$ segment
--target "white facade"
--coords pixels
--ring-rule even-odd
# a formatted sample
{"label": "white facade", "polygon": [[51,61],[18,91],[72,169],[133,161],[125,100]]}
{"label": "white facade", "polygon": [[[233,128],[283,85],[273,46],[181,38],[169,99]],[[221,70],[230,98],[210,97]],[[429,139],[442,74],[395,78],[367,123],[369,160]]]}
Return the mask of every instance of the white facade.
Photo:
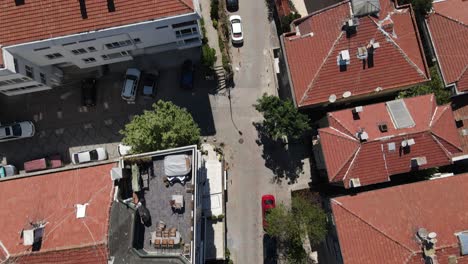
{"label": "white facade", "polygon": [[139,55],[155,53],[177,49],[183,49],[201,46],[201,32],[198,24],[199,14],[195,12],[187,14],[117,27],[82,33],[15,45],[2,47],[5,68],[0,68],[0,92],[7,95],[15,95],[50,89],[61,84],[63,77],[61,67],[74,65],[82,69],[130,60]]}

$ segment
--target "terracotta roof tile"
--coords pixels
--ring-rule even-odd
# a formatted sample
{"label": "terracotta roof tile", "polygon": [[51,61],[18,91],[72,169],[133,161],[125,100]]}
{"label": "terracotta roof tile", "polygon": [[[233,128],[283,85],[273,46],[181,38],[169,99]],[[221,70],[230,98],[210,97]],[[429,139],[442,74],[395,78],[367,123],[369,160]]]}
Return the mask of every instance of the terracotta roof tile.
{"label": "terracotta roof tile", "polygon": [[[102,0],[86,0],[86,6],[88,18],[84,20],[81,16],[79,1],[73,0],[50,0],[46,1],[36,0],[27,0],[24,5],[16,6],[14,1],[2,1],[0,4],[0,16],[2,19],[2,27],[0,27],[0,44],[5,46],[55,37],[78,33],[98,30],[111,27],[119,26],[172,16],[185,14],[194,12],[193,0],[114,0],[116,12],[108,12],[107,6],[107,2]],[[2,56],[0,56],[0,65],[2,62]]]}
{"label": "terracotta roof tile", "polygon": [[457,87],[458,91],[463,92],[468,92],[468,66],[467,66],[457,82]]}
{"label": "terracotta roof tile", "polygon": [[463,130],[468,131],[468,95],[462,95],[453,98],[453,105],[455,106],[453,110],[455,120],[461,123],[462,124],[458,129],[457,131],[461,142],[461,148],[463,149],[463,153],[460,154],[463,155],[467,155],[468,153],[468,135],[464,136],[463,135]]}
{"label": "terracotta roof tile", "polygon": [[107,248],[105,244],[100,244],[102,245],[89,246],[78,248],[44,252],[32,253],[28,255],[13,257],[8,260],[16,264],[108,264],[108,253]]}
{"label": "terracotta roof tile", "polygon": [[[0,229],[2,233],[1,241],[12,257],[31,254],[31,246],[23,246],[23,241],[19,234],[24,229],[30,228],[30,222],[43,221],[47,222],[40,252],[47,252],[64,249],[79,248],[98,244],[107,243],[108,224],[109,212],[112,199],[113,184],[109,176],[109,171],[115,164],[110,164],[63,171],[37,176],[9,180],[0,182],[0,210],[5,217],[0,217]],[[75,218],[76,210],[75,205],[89,203],[86,209],[86,217],[79,219]]]}
{"label": "terracotta roof tile", "polygon": [[[412,171],[411,160],[418,157],[426,157],[427,164],[418,167],[422,169],[451,164],[451,157],[462,152],[460,140],[455,126],[453,113],[449,105],[437,106],[433,95],[426,95],[417,97],[409,98],[403,100],[415,124],[413,127],[397,129],[395,126],[385,103],[363,106],[363,111],[359,113],[359,119],[353,118],[352,109],[349,109],[328,113],[329,127],[319,129],[320,142],[329,180],[333,182],[344,182],[344,187],[349,188],[349,178],[359,178],[362,185],[366,185],[389,181],[389,176]],[[400,147],[402,140],[413,139],[416,143],[410,147],[409,152]],[[361,130],[367,133],[368,139],[362,143],[357,140],[356,133]],[[379,124],[387,124],[387,132],[380,132]],[[395,151],[389,150],[389,144],[394,144]],[[355,138],[354,142],[349,137]]]}
{"label": "terracotta roof tile", "polygon": [[425,228],[430,232],[437,232],[436,254],[439,263],[447,264],[449,255],[456,255],[460,264],[468,262],[468,256],[461,256],[457,238],[454,234],[458,232],[468,230],[468,218],[466,214],[468,208],[466,187],[468,189],[468,173],[440,179],[409,184],[362,193],[358,195],[341,197],[332,199],[331,204],[341,251],[344,263],[351,264],[414,264],[418,263],[422,264],[422,249],[415,236],[418,228]]}
{"label": "terracotta roof tile", "polygon": [[[348,0],[330,8],[319,11],[297,22],[298,31],[301,36],[290,33],[284,36],[284,45],[288,65],[290,70],[296,101],[299,107],[328,102],[329,95],[335,94],[338,99],[343,98],[343,92],[350,91],[354,96],[373,93],[378,86],[384,89],[395,89],[427,81],[428,77],[427,69],[421,46],[418,40],[418,35],[413,16],[410,9],[406,8],[396,10],[391,2],[386,0],[381,0],[380,21],[370,17],[360,17],[357,33],[348,38],[341,29],[344,21],[350,17],[350,6]],[[381,45],[374,51],[374,67],[363,69],[363,62],[356,57],[358,47],[366,46],[372,39]],[[342,50],[348,50],[351,58],[346,70],[341,72],[337,63],[337,57]],[[388,14],[392,21],[385,23],[394,25],[390,35],[379,27],[379,23],[383,23]],[[312,36],[306,35],[313,32]]]}
{"label": "terracotta roof tile", "polygon": [[437,2],[433,4],[434,12],[426,20],[444,80],[447,85],[451,84],[463,79],[459,91],[465,91],[468,87],[468,82],[463,75],[468,65],[468,2],[461,0],[448,0]]}

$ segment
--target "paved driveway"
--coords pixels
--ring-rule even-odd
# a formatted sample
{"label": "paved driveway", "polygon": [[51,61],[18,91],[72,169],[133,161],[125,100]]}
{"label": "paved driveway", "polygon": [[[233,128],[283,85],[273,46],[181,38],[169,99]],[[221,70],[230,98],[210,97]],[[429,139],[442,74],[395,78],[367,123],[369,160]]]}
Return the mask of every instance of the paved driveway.
{"label": "paved driveway", "polygon": [[[0,156],[6,157],[9,164],[14,164],[21,170],[23,162],[50,154],[57,153],[61,154],[65,162],[69,162],[70,153],[99,146],[105,146],[111,159],[118,156],[117,147],[122,138],[119,132],[131,119],[134,115],[139,114],[145,109],[151,109],[152,103],[159,99],[170,100],[180,106],[185,107],[190,111],[200,126],[204,135],[211,135],[215,132],[208,94],[214,84],[199,76],[200,71],[196,70],[195,87],[194,91],[184,91],[179,88],[179,67],[160,68],[160,78],[158,84],[158,91],[156,99],[150,101],[139,96],[135,104],[127,104],[120,96],[121,88],[124,72],[127,67],[137,67],[149,70],[157,65],[156,60],[147,57],[144,61],[139,59],[126,64],[111,65],[110,72],[98,80],[97,87],[97,103],[95,107],[87,108],[81,106],[81,92],[79,80],[72,82],[65,86],[48,91],[33,93],[11,97],[0,97],[0,123],[6,123],[25,120],[33,120],[36,127],[36,135],[32,138],[0,143]],[[199,54],[196,50],[184,51],[196,58]],[[183,52],[179,52],[179,62],[184,59]],[[171,56],[165,54],[162,58]]]}

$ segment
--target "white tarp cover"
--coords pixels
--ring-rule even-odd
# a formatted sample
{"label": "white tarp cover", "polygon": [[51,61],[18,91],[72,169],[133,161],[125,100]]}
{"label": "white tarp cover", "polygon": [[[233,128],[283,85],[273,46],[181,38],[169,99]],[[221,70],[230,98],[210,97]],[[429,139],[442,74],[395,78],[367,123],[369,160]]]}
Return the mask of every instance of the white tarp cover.
{"label": "white tarp cover", "polygon": [[169,155],[164,158],[164,165],[165,175],[168,177],[183,176],[188,174],[191,170],[191,163],[190,159],[188,155]]}

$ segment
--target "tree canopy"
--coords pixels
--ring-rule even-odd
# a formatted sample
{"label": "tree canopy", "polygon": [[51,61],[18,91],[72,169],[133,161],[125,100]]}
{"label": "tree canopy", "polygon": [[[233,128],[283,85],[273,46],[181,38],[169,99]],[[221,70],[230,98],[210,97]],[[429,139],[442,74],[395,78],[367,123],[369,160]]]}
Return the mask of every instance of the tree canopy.
{"label": "tree canopy", "polygon": [[398,96],[398,98],[402,98],[413,97],[427,94],[434,93],[436,98],[437,104],[440,105],[445,104],[450,102],[451,91],[445,88],[440,76],[435,66],[430,68],[431,79],[428,83],[421,85],[416,86],[406,90],[401,91]]}
{"label": "tree canopy", "polygon": [[304,263],[307,256],[302,246],[306,235],[308,235],[311,245],[316,245],[325,239],[327,233],[326,220],[326,215],[319,205],[301,196],[292,196],[291,208],[286,208],[283,204],[279,204],[276,208],[272,209],[266,217],[266,221],[268,225],[266,229],[267,234],[278,239],[280,243],[284,245],[288,261],[291,263]]}
{"label": "tree canopy", "polygon": [[267,133],[272,139],[276,140],[284,136],[294,139],[299,139],[304,133],[306,131],[310,129],[309,118],[304,114],[300,113],[290,100],[281,100],[279,97],[265,94],[257,100],[257,104],[254,105],[255,109],[263,114],[264,118],[263,125]]}
{"label": "tree canopy", "polygon": [[124,136],[123,143],[132,147],[132,153],[138,153],[161,150],[195,144],[199,143],[200,134],[200,130],[190,114],[185,108],[181,108],[170,102],[160,100],[153,105],[153,110],[145,110],[143,114],[135,116],[130,123],[126,124],[124,129],[119,132]]}

